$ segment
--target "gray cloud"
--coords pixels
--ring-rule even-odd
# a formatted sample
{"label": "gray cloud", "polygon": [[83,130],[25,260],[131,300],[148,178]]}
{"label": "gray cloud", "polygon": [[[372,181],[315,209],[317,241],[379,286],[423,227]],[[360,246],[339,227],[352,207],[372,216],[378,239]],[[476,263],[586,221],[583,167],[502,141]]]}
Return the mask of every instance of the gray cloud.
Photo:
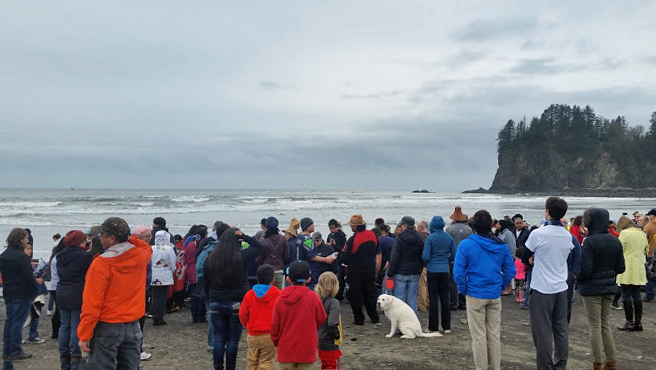
{"label": "gray cloud", "polygon": [[276,82],[272,81],[264,80],[260,81],[258,81],[258,85],[261,89],[270,90],[280,89],[282,86]]}
{"label": "gray cloud", "polygon": [[553,74],[567,72],[572,72],[584,70],[586,66],[579,64],[558,64],[554,58],[539,58],[535,59],[528,59],[520,61],[519,63],[510,69],[510,72],[525,75],[530,75]]}
{"label": "gray cloud", "polygon": [[469,22],[466,26],[455,33],[456,39],[460,41],[483,42],[510,36],[528,35],[538,28],[538,20],[527,17],[504,16],[494,19],[477,19]]}
{"label": "gray cloud", "polygon": [[[171,2],[116,3],[106,7],[75,1],[32,5],[18,2],[4,8],[5,21],[0,24],[0,136],[4,139],[0,151],[0,187],[262,188],[403,189],[460,190],[490,185],[496,169],[496,133],[508,119],[537,116],[551,103],[588,104],[605,117],[626,116],[630,124],[647,124],[655,99],[654,55],[623,40],[655,37],[655,29],[626,29],[625,24],[649,23],[653,9],[614,11],[579,3],[565,8],[530,3],[514,14],[513,2],[464,4],[476,12],[410,2],[401,8],[371,0],[356,4],[342,2],[310,3],[300,8],[265,3],[207,3],[191,8]],[[608,48],[594,44],[596,34],[602,35]],[[434,15],[430,22],[422,20],[427,11]]]}

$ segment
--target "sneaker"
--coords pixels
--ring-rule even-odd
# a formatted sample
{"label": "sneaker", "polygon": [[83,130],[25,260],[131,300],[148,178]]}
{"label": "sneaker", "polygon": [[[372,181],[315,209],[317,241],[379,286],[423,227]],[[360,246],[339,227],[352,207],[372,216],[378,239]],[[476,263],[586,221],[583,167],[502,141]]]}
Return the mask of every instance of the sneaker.
{"label": "sneaker", "polygon": [[141,351],[140,357],[141,361],[145,361],[151,358],[152,355],[151,354],[144,351],[142,353]]}
{"label": "sneaker", "polygon": [[23,352],[18,355],[13,356],[9,356],[3,355],[3,360],[8,361],[18,361],[27,359],[32,358],[33,354]]}
{"label": "sneaker", "polygon": [[213,347],[208,345],[207,350],[209,352],[213,352]]}
{"label": "sneaker", "polygon": [[38,344],[45,343],[45,340],[41,338],[37,337],[33,339],[28,339],[29,344],[30,343],[33,343]]}
{"label": "sneaker", "polygon": [[642,301],[648,303],[652,303],[656,302],[656,298],[651,298],[653,299],[646,299]]}
{"label": "sneaker", "polygon": [[620,310],[624,309],[620,306],[619,306],[618,302],[613,302],[612,305],[613,309]]}
{"label": "sneaker", "polygon": [[444,330],[444,334],[450,334],[451,332],[451,330]]}
{"label": "sneaker", "polygon": [[528,309],[527,305],[526,307],[523,303],[519,305],[519,308],[523,310],[528,310]]}

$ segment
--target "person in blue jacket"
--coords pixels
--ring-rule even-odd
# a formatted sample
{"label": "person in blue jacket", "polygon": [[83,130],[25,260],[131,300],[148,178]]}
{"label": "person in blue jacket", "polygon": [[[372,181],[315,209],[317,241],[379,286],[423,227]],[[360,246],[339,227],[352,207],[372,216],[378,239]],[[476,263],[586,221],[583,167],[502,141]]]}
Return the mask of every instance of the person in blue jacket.
{"label": "person in blue jacket", "polygon": [[428,328],[430,332],[439,331],[439,326],[438,307],[441,307],[441,314],[442,328],[446,334],[451,333],[451,322],[449,290],[449,263],[455,259],[456,251],[456,245],[454,240],[448,233],[444,232],[445,222],[441,216],[434,216],[431,221],[430,226],[430,233],[425,240],[422,258],[426,264],[428,289],[429,295],[429,319]]}
{"label": "person in blue jacket", "polygon": [[472,346],[474,362],[477,369],[485,369],[496,370],[500,369],[501,352],[500,343],[501,292],[510,282],[515,275],[516,271],[508,246],[491,233],[492,219],[490,213],[485,210],[478,210],[473,217],[473,227],[475,234],[471,235],[460,243],[456,255],[454,266],[454,276],[459,292],[466,296],[467,315],[469,327],[472,338]]}

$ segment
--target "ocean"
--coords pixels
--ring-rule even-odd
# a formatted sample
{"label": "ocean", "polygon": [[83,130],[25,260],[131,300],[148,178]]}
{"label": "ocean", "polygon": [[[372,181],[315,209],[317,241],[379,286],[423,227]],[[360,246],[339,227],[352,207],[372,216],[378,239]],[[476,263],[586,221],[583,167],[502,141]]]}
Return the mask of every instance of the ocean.
{"label": "ocean", "polygon": [[[36,257],[48,258],[53,247],[52,236],[56,233],[65,234],[68,230],[77,229],[85,231],[109,217],[116,216],[126,219],[133,230],[140,226],[150,226],[154,217],[165,217],[171,233],[184,235],[192,225],[201,223],[210,227],[217,220],[236,225],[250,235],[259,230],[259,221],[272,215],[278,218],[283,230],[292,218],[310,217],[315,221],[316,229],[326,236],[328,230],[327,223],[332,217],[341,222],[349,235],[347,224],[351,214],[360,213],[370,225],[378,217],[384,218],[389,225],[394,225],[405,215],[412,215],[417,221],[424,220],[429,221],[435,215],[442,215],[446,221],[456,205],[460,205],[464,213],[470,215],[480,209],[486,209],[496,218],[521,213],[530,224],[537,224],[544,216],[544,196],[501,195],[489,194],[463,194],[456,192],[414,193],[409,191],[285,190],[263,190],[104,189],[0,189],[0,237],[4,240],[13,227],[31,228]],[[581,214],[590,206],[606,208],[615,220],[624,212],[631,213],[637,210],[644,213],[656,206],[656,198],[613,198],[565,197],[569,204],[568,218]]]}

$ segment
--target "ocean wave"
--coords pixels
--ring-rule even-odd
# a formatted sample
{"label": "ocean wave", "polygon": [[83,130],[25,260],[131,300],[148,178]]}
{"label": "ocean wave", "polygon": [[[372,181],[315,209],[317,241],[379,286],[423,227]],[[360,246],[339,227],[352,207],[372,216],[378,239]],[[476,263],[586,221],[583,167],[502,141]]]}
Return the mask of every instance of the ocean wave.
{"label": "ocean wave", "polygon": [[193,195],[189,196],[184,196],[169,198],[173,202],[192,202],[199,203],[206,202],[210,200],[210,196],[200,195]]}
{"label": "ocean wave", "polygon": [[50,207],[54,207],[58,206],[62,204],[62,202],[54,201],[41,201],[43,202],[35,201],[29,201],[17,200],[15,201],[4,201],[0,202],[0,207],[5,207],[10,208],[8,207],[21,208],[31,208]]}

